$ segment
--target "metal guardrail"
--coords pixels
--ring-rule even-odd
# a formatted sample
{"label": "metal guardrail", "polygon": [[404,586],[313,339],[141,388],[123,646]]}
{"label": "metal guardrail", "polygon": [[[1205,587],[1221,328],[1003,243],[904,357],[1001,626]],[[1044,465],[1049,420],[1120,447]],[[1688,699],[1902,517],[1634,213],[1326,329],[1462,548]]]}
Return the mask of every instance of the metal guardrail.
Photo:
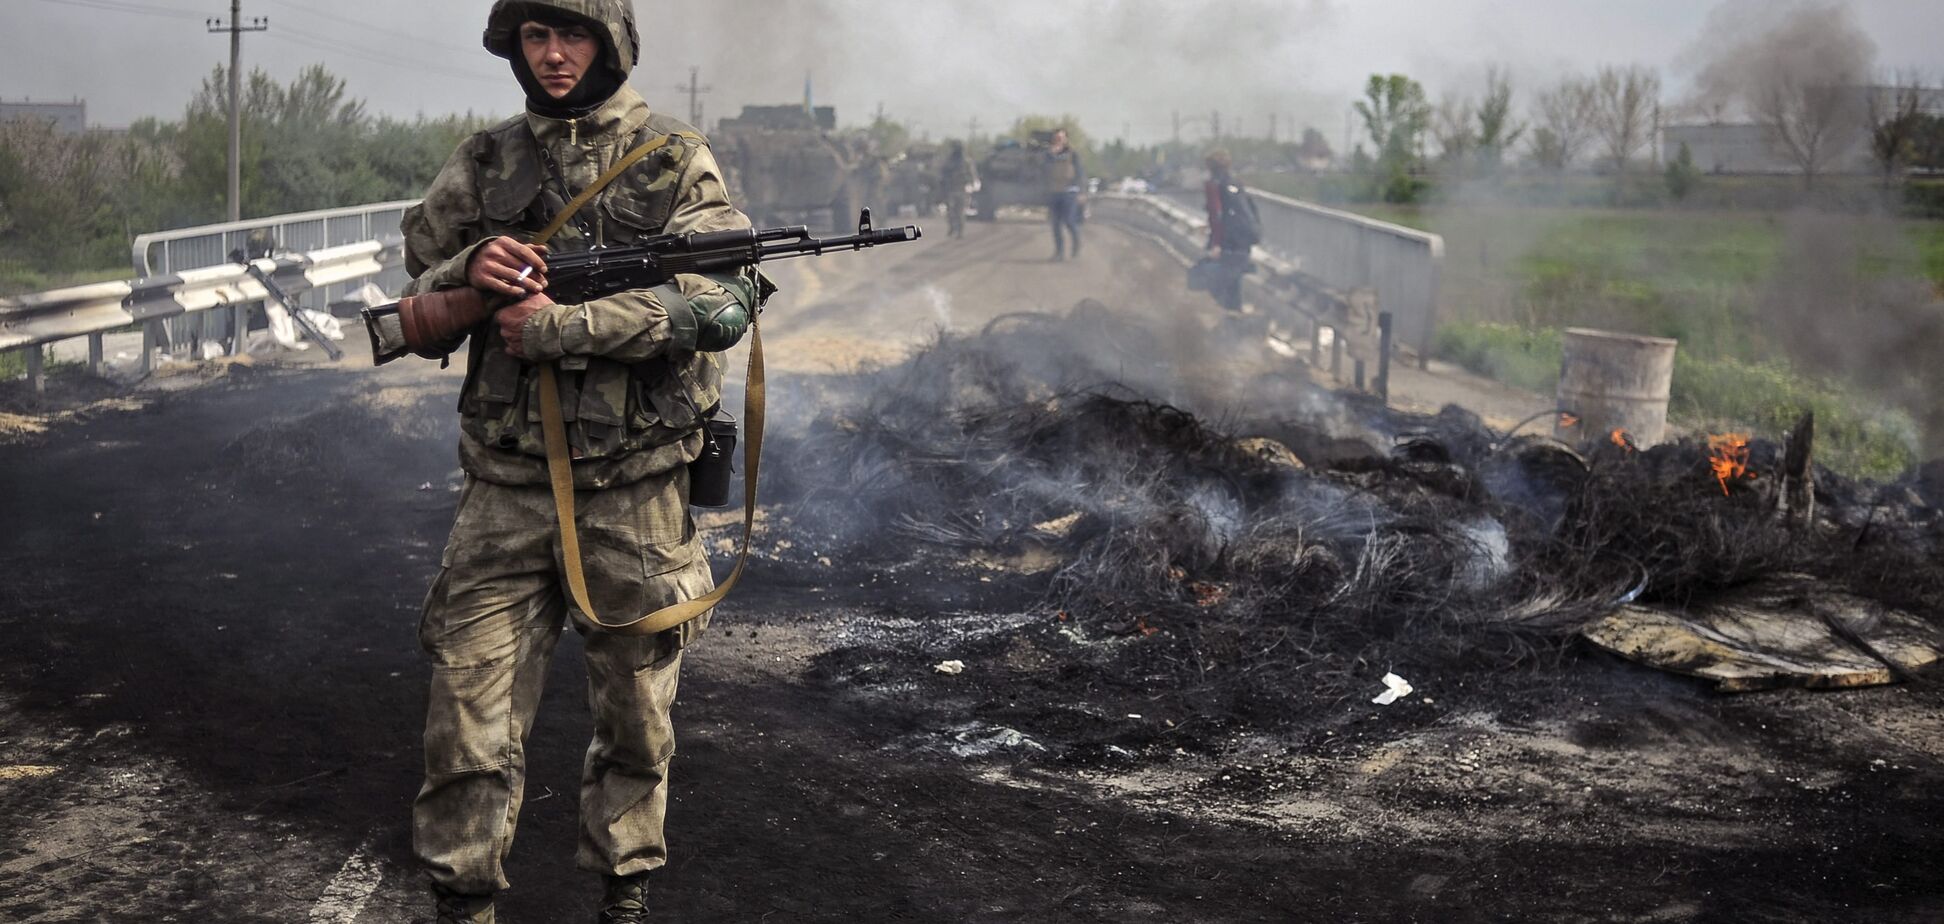
{"label": "metal guardrail", "polygon": [[[418,200],[400,200],[288,214],[142,234],[132,240],[132,261],[136,276],[147,277],[227,264],[232,252],[311,252],[357,242],[387,238],[397,234],[404,211]],[[169,341],[208,339],[219,335],[212,329],[217,319],[196,317],[172,322]],[[345,287],[325,287],[297,297],[303,306],[323,311],[329,303],[349,294]],[[372,280],[388,292],[400,291],[408,279],[400,265]]]}
{"label": "metal guardrail", "polygon": [[135,280],[93,284],[0,300],[0,350],[27,349],[30,378],[39,389],[40,345],[83,336],[91,337],[90,362],[99,362],[101,334],[131,324],[193,316],[219,308],[234,309],[232,335],[239,339],[247,327],[241,312],[270,295],[265,286],[251,275],[252,266],[288,293],[320,292],[377,277],[402,264],[402,242],[395,234],[384,240],[366,240],[299,254],[287,254],[256,260],[250,266],[229,263],[147,276]]}
{"label": "metal guardrail", "polygon": [[[1366,365],[1376,365],[1375,391],[1382,396],[1387,392],[1389,361],[1394,343],[1395,318],[1387,305],[1382,305],[1375,286],[1338,287],[1312,273],[1304,260],[1258,246],[1253,255],[1257,271],[1244,278],[1244,291],[1259,305],[1286,308],[1308,323],[1312,365],[1322,366],[1323,329],[1331,330],[1329,370],[1334,376],[1342,373],[1345,353],[1353,360],[1355,383],[1360,390],[1366,386]],[[1190,264],[1202,258],[1209,228],[1204,217],[1178,203],[1157,195],[1099,194],[1095,199],[1099,216],[1147,234]]]}
{"label": "metal guardrail", "polygon": [[1298,263],[1302,272],[1337,290],[1372,289],[1384,311],[1393,315],[1395,336],[1423,357],[1429,354],[1435,329],[1444,251],[1443,237],[1370,218],[1252,189],[1261,219],[1263,238],[1258,247]]}
{"label": "metal guardrail", "polygon": [[145,277],[230,263],[229,254],[238,249],[250,250],[253,243],[267,243],[279,251],[310,252],[351,243],[381,239],[397,234],[403,212],[418,200],[401,200],[273,216],[256,219],[142,234],[134,238],[132,246],[133,267],[137,276]]}
{"label": "metal guardrail", "polygon": [[[1375,292],[1385,311],[1393,315],[1398,340],[1423,357],[1428,355],[1436,329],[1444,250],[1441,236],[1251,188],[1262,220],[1263,239],[1257,246],[1257,255],[1274,254],[1330,288],[1345,292],[1367,288]],[[1178,193],[1166,204],[1185,213],[1192,208],[1199,234],[1206,236],[1206,224],[1200,220],[1200,193]]]}

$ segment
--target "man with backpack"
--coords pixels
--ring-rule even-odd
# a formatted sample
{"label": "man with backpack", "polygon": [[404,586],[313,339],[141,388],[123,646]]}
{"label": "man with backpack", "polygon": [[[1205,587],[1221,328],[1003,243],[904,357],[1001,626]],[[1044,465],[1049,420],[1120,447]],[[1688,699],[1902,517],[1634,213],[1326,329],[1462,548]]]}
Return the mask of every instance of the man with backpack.
{"label": "man with backpack", "polygon": [[1251,251],[1261,237],[1259,217],[1254,203],[1243,186],[1231,177],[1232,157],[1226,149],[1216,149],[1207,155],[1205,162],[1210,177],[1205,186],[1205,201],[1210,231],[1207,247],[1207,257],[1198,268],[1211,295],[1225,308],[1231,311],[1240,311],[1242,307],[1241,285],[1243,277],[1252,270]]}

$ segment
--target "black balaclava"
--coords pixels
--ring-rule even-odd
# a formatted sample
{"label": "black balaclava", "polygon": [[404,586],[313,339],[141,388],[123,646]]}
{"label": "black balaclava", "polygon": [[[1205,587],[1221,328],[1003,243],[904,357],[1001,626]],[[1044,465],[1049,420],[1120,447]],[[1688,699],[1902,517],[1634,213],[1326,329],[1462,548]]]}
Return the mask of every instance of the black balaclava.
{"label": "black balaclava", "polygon": [[535,11],[530,20],[552,28],[577,26],[588,29],[601,46],[581,79],[566,97],[556,100],[548,93],[530,69],[516,39],[515,53],[509,56],[512,68],[526,96],[528,109],[535,114],[554,119],[576,119],[589,115],[610,99],[625,82],[625,77],[610,64],[614,58],[605,27],[579,18],[550,11]]}

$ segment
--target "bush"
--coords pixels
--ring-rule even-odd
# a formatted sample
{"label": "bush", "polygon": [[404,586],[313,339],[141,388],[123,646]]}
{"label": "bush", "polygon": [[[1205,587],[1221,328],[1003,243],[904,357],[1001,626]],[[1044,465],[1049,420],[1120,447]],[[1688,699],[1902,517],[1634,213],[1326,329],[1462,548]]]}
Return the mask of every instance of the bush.
{"label": "bush", "polygon": [[1944,219],[1944,179],[1910,180],[1903,185],[1903,211],[1907,217],[1935,220]]}
{"label": "bush", "polygon": [[1894,478],[1918,462],[1916,425],[1908,415],[1884,407],[1838,385],[1806,375],[1786,363],[1677,357],[1669,415],[1688,426],[1714,430],[1747,428],[1772,438],[1789,430],[1804,411],[1813,411],[1817,422],[1816,450],[1819,462],[1845,475],[1882,479]]}
{"label": "bush", "polygon": [[1682,142],[1677,158],[1667,164],[1664,173],[1665,184],[1670,195],[1677,201],[1684,201],[1699,181],[1699,172],[1694,164],[1690,147],[1686,142]]}

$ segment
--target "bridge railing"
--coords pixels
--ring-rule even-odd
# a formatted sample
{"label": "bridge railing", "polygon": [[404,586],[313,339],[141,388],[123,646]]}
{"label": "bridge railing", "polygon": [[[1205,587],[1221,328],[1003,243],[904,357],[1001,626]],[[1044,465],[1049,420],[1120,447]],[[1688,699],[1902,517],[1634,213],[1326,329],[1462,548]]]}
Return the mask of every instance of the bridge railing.
{"label": "bridge railing", "polygon": [[[1267,194],[1255,193],[1262,217],[1263,239],[1254,252],[1255,272],[1244,278],[1244,291],[1259,305],[1290,309],[1309,326],[1311,362],[1321,366],[1324,343],[1330,343],[1329,371],[1341,375],[1346,352],[1354,364],[1356,386],[1366,387],[1366,364],[1376,364],[1375,392],[1387,394],[1389,361],[1399,342],[1409,345],[1422,362],[1431,347],[1444,245],[1439,236]],[[1094,199],[1101,216],[1148,235],[1191,265],[1203,256],[1209,227],[1201,212],[1183,200],[1154,195],[1105,193]]]}
{"label": "bridge railing", "polygon": [[41,345],[87,336],[91,371],[100,368],[104,333],[139,323],[143,336],[140,367],[146,373],[157,350],[227,341],[230,352],[241,350],[251,309],[266,294],[231,257],[238,250],[257,258],[258,269],[274,274],[295,307],[325,311],[371,282],[389,294],[400,292],[408,280],[399,245],[402,214],[417,200],[397,200],[141,234],[133,239],[130,256],[136,279],[0,299],[0,351],[26,350],[29,379],[41,386]]}
{"label": "bridge railing", "polygon": [[[233,251],[255,252],[267,247],[275,251],[307,253],[359,242],[396,237],[404,211],[417,200],[400,200],[288,214],[137,235],[132,244],[133,269],[138,277],[154,277],[228,264]],[[306,307],[323,310],[330,301],[344,297],[350,289],[364,284],[364,279],[352,283],[320,288],[300,298]],[[371,280],[388,292],[397,292],[408,280],[400,263]],[[186,323],[202,323],[201,319],[188,319]]]}
{"label": "bridge railing", "polygon": [[1259,246],[1299,265],[1303,272],[1338,290],[1372,289],[1384,311],[1392,315],[1396,342],[1410,346],[1421,357],[1429,355],[1437,322],[1437,309],[1444,254],[1443,237],[1410,228],[1251,189],[1261,217],[1263,238]]}

